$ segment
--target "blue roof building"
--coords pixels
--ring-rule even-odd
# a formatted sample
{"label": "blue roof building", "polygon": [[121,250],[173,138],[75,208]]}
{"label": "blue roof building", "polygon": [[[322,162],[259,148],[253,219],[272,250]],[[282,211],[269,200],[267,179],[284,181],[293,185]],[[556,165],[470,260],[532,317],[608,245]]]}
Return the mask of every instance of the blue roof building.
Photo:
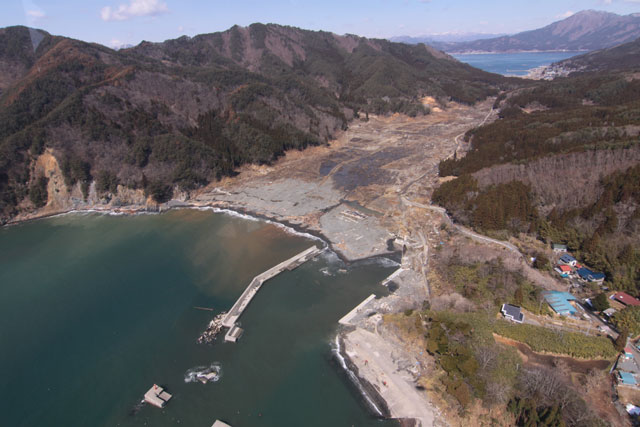
{"label": "blue roof building", "polygon": [[546,301],[557,314],[565,316],[569,315],[573,315],[577,313],[576,308],[568,301],[574,301],[578,299],[571,294],[567,292],[553,291],[549,291],[543,295]]}
{"label": "blue roof building", "polygon": [[581,279],[591,282],[600,282],[604,281],[605,277],[605,274],[591,271],[591,270],[585,267],[584,267],[577,270],[577,273]]}
{"label": "blue roof building", "polygon": [[636,385],[637,383],[633,375],[630,373],[622,371],[618,371],[618,375],[620,382],[621,383],[627,385]]}

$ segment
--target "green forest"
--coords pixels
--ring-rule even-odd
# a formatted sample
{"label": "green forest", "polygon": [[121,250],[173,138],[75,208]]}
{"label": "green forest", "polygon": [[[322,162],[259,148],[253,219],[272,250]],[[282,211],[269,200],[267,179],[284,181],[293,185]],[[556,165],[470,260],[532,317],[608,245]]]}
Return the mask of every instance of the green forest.
{"label": "green forest", "polygon": [[[517,180],[496,185],[481,187],[474,176],[479,170],[506,163],[521,164],[568,153],[598,150],[623,150],[638,146],[638,134],[629,130],[640,123],[640,81],[626,79],[623,74],[588,74],[541,83],[533,88],[521,89],[499,97],[496,106],[501,109],[501,117],[494,122],[472,130],[465,135],[472,147],[466,156],[440,162],[440,176],[457,176],[436,189],[432,197],[434,202],[444,207],[457,220],[483,232],[503,238],[521,233],[528,233],[547,243],[564,241],[575,256],[595,271],[602,271],[613,288],[638,294],[640,290],[640,192],[640,166],[636,165],[601,177],[598,188],[585,190],[593,192],[596,201],[567,209],[546,207],[529,185]],[[578,171],[566,171],[567,180],[580,175]],[[524,111],[533,105],[538,107],[531,112]]]}

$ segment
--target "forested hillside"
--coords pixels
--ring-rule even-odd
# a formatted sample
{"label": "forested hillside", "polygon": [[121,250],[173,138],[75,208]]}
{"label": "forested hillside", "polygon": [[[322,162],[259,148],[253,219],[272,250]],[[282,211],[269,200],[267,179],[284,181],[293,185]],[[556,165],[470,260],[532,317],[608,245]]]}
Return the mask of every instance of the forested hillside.
{"label": "forested hillside", "polygon": [[640,146],[640,82],[634,78],[634,69],[621,73],[586,73],[549,82],[541,82],[498,98],[501,119],[493,123],[471,131],[465,136],[472,144],[467,156],[440,162],[440,176],[458,176],[436,189],[433,200],[444,206],[460,221],[488,233],[529,233],[546,242],[566,242],[572,252],[593,268],[606,273],[607,279],[615,288],[638,292],[640,273]]}
{"label": "forested hillside", "polygon": [[324,143],[359,114],[401,112],[413,115],[429,113],[419,99],[427,95],[471,104],[515,84],[499,76],[477,70],[429,48],[273,25],[255,24],[247,28],[235,27],[225,32],[153,43],[144,42],[134,48],[119,51],[22,27],[0,29],[0,220],[5,220],[22,210],[46,203],[41,177],[33,173],[33,163],[43,151],[52,152],[61,167],[67,187],[81,185],[85,198],[93,181],[99,194],[108,197],[120,186],[142,188],[160,202],[169,199],[174,188],[188,190],[230,174],[243,163],[269,163],[289,149]]}
{"label": "forested hillside", "polygon": [[577,56],[552,64],[551,68],[563,71],[564,73],[576,71],[582,72],[605,71],[625,70],[633,68],[640,68],[640,38],[636,40],[606,49],[596,51]]}

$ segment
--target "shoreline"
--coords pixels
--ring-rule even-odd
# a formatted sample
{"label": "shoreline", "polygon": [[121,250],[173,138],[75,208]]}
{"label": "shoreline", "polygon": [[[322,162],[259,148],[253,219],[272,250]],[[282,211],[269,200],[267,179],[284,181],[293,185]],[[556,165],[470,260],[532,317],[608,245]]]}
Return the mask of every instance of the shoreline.
{"label": "shoreline", "polygon": [[321,242],[324,250],[328,249],[332,252],[344,263],[348,266],[358,262],[363,262],[380,259],[388,259],[394,262],[398,262],[396,258],[401,257],[402,250],[389,251],[385,253],[354,259],[349,258],[335,247],[335,243],[321,232],[301,224],[295,224],[280,218],[226,203],[224,207],[211,204],[195,204],[172,200],[179,203],[171,206],[160,206],[150,210],[148,206],[129,206],[121,208],[99,208],[94,206],[80,209],[72,209],[64,211],[39,214],[26,218],[16,220],[12,220],[0,225],[0,228],[5,227],[17,226],[35,221],[76,214],[98,214],[112,216],[156,215],[175,210],[188,209],[219,213],[252,221],[261,221],[282,229],[285,233],[302,237]]}
{"label": "shoreline", "polygon": [[[109,202],[92,198],[87,201],[62,199],[55,205],[13,218],[5,225],[17,225],[38,219],[71,214],[135,215],[163,213],[175,209],[207,210],[271,224],[288,233],[319,241],[347,266],[359,263],[393,262],[403,272],[391,271],[395,286],[388,297],[372,301],[375,317],[361,316],[360,322],[342,328],[337,323],[325,345],[329,345],[344,374],[359,391],[367,412],[379,417],[397,420],[404,426],[442,424],[439,410],[416,384],[415,373],[406,367],[415,365],[416,357],[406,349],[387,331],[379,335],[377,325],[384,329],[382,314],[420,306],[429,295],[428,285],[423,280],[424,271],[414,270],[413,265],[422,259],[423,251],[406,253],[401,247],[423,235],[410,236],[402,229],[404,222],[393,216],[395,209],[407,209],[402,198],[408,188],[429,175],[428,163],[445,157],[454,147],[456,136],[478,122],[484,123],[491,115],[490,100],[477,107],[453,106],[445,112],[423,118],[418,122],[403,118],[383,118],[357,124],[340,139],[332,149],[319,152],[310,162],[294,154],[280,162],[278,171],[248,168],[242,179],[221,182],[219,187],[208,187],[192,193],[181,193],[169,202],[157,205],[140,194],[126,194]],[[398,179],[382,184],[371,183],[354,172],[358,187],[365,190],[353,197],[356,205],[379,212],[380,216],[367,211],[362,215],[353,215],[348,196],[353,190],[345,190],[333,175],[313,169],[320,160],[329,158],[336,153],[344,153],[348,158],[334,165],[331,172],[351,163],[360,163],[367,166],[371,156],[382,157]],[[382,138],[372,147],[368,138],[378,137],[380,126],[398,131]],[[398,150],[402,160],[382,156],[391,148]],[[425,142],[421,132],[435,125],[436,129]],[[341,352],[335,350],[334,339],[342,339]],[[423,183],[420,189],[428,191],[431,181]],[[408,206],[420,205],[413,202]]]}
{"label": "shoreline", "polygon": [[335,347],[333,350],[333,356],[338,362],[342,370],[350,382],[357,390],[366,403],[369,410],[375,417],[391,420],[392,416],[386,401],[373,385],[362,376],[360,375],[358,367],[348,355],[345,348],[343,331],[339,331],[336,335],[335,340]]}
{"label": "shoreline", "polygon": [[501,52],[489,51],[480,51],[458,52],[444,52],[450,55],[485,55],[508,54],[533,53],[566,53],[570,52],[581,53],[586,53],[590,50],[576,50],[562,49],[560,50],[521,50]]}

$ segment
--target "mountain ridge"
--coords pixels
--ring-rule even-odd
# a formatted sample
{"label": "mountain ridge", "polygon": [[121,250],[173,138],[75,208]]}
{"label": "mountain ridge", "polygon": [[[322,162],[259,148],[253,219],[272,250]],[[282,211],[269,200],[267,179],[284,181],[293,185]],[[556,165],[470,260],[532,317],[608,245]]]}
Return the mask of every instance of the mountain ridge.
{"label": "mountain ridge", "polygon": [[629,71],[640,69],[640,37],[639,39],[609,48],[594,51],[551,64],[545,72],[553,72],[559,75],[566,75],[572,72]]}
{"label": "mountain ridge", "polygon": [[268,164],[288,150],[324,143],[360,114],[402,112],[411,115],[428,114],[420,98],[429,95],[445,103],[450,100],[472,103],[497,93],[499,86],[514,82],[473,68],[427,46],[412,46],[350,35],[344,36],[275,25],[254,24],[248,27],[235,26],[226,31],[170,40],[159,43],[144,42],[133,48],[117,50],[24,27],[10,27],[0,30],[0,210],[3,219],[47,201],[40,196],[30,200],[30,195],[43,193],[41,177],[32,166],[45,150],[57,159],[68,188],[80,187],[85,198],[94,182],[102,197],[112,197],[118,186],[143,190],[158,202],[170,198],[174,188],[188,191],[233,173],[238,166],[247,163]]}
{"label": "mountain ridge", "polygon": [[432,43],[435,48],[451,53],[505,53],[535,51],[591,51],[610,47],[630,41],[640,37],[640,14],[619,15],[614,13],[594,10],[585,10],[559,21],[554,22],[541,28],[522,32],[512,35],[466,42],[450,43]]}

